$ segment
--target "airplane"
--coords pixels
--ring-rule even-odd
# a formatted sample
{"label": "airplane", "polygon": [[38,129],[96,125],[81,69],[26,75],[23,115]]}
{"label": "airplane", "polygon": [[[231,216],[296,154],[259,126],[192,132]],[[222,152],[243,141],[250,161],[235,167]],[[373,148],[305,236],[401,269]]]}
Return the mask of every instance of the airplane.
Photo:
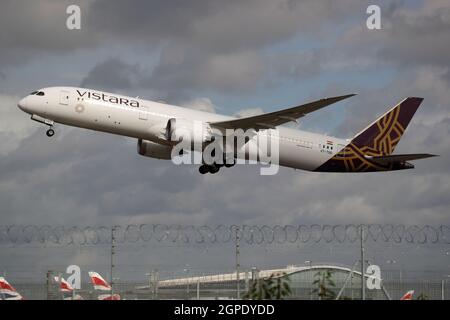
{"label": "airplane", "polygon": [[[244,143],[235,147],[231,156],[223,161],[208,163],[203,160],[199,168],[200,174],[217,173],[221,167],[232,167],[242,156],[247,157],[254,156],[255,151],[248,151],[249,144],[259,138],[266,137],[274,130],[278,130],[279,166],[318,172],[380,172],[415,168],[409,161],[433,157],[437,155],[420,153],[412,154],[393,154],[394,150],[423,99],[418,97],[408,97],[400,102],[350,139],[343,139],[282,126],[284,124],[297,121],[300,117],[355,95],[350,94],[322,99],[293,107],[250,117],[239,118],[202,111],[95,90],[75,87],[48,87],[33,92],[19,101],[18,106],[21,110],[31,115],[31,119],[49,126],[46,135],[51,138],[55,133],[53,126],[57,123],[119,135],[136,138],[138,153],[143,156],[168,160],[173,159],[173,150],[184,137],[174,134],[177,130],[195,134],[198,130],[194,124],[201,122],[202,130],[194,142],[200,144],[202,150],[216,139],[212,132],[243,129],[254,133]],[[257,162],[263,162],[256,154]]]}
{"label": "airplane", "polygon": [[16,289],[8,283],[4,277],[0,277],[0,300],[24,300],[22,296],[18,293]]}

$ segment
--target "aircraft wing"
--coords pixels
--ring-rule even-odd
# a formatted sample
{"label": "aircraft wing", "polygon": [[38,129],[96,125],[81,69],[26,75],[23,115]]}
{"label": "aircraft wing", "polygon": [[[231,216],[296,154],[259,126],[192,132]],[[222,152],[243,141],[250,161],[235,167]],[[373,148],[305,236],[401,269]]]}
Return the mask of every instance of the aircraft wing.
{"label": "aircraft wing", "polygon": [[313,112],[329,105],[356,95],[354,94],[347,95],[322,99],[298,106],[273,112],[259,115],[231,120],[216,122],[211,122],[210,125],[224,129],[253,129],[257,130],[266,129],[272,129],[278,126],[291,121],[296,122],[297,119],[302,117],[309,113]]}
{"label": "aircraft wing", "polygon": [[409,161],[433,157],[437,156],[438,155],[428,154],[399,154],[397,155],[373,156],[366,156],[366,158],[374,161],[377,162],[385,164],[385,163]]}

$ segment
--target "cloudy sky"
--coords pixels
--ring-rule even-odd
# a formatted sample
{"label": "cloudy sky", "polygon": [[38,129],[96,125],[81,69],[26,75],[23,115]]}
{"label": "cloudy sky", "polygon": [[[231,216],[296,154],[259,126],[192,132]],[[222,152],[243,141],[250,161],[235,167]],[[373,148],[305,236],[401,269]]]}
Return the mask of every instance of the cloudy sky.
{"label": "cloudy sky", "polygon": [[[89,0],[77,1],[53,0],[25,1],[2,0],[0,15],[0,182],[1,224],[100,225],[138,223],[193,224],[346,224],[350,223],[449,224],[450,195],[449,141],[450,123],[450,6],[447,0],[423,1],[292,0],[200,1]],[[302,129],[349,138],[387,109],[407,96],[421,96],[424,101],[397,148],[398,153],[436,153],[441,157],[417,162],[416,169],[402,172],[363,174],[312,173],[283,168],[274,176],[260,176],[258,166],[238,167],[222,170],[216,175],[200,175],[194,166],[176,166],[171,163],[142,157],[136,154],[136,140],[57,125],[57,136],[47,139],[44,126],[32,121],[15,106],[19,98],[38,88],[57,85],[81,86],[142,97],[230,115],[272,111],[326,96],[359,93],[355,97],[303,118],[300,124]],[[81,30],[66,29],[66,6],[76,3],[81,7]],[[381,30],[368,30],[366,9],[372,3],[381,7]],[[72,257],[74,261],[92,261],[96,259],[88,254]],[[324,251],[322,260],[337,260]]]}

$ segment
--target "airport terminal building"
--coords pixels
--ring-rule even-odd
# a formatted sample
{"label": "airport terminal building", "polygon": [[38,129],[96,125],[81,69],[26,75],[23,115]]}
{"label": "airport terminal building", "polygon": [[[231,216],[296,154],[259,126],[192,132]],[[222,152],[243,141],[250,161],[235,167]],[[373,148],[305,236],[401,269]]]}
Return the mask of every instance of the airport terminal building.
{"label": "airport terminal building", "polygon": [[[333,298],[346,299],[361,299],[362,295],[361,272],[345,266],[323,264],[321,265],[299,266],[290,266],[278,269],[244,271],[239,273],[232,273],[187,277],[162,280],[154,282],[150,281],[149,285],[136,287],[136,297],[162,299],[232,299],[243,298],[250,288],[253,282],[271,277],[276,278],[281,277],[289,283],[291,293],[285,299],[293,299],[316,300],[321,298],[318,294],[318,284],[316,280],[328,272],[332,281],[333,285],[328,285],[328,290],[332,292]],[[398,299],[413,286],[417,293],[425,292],[428,298],[440,299],[442,289],[438,281],[436,283],[428,281],[422,284],[418,282],[413,284],[409,282],[399,283],[398,281],[386,280],[381,282],[380,289],[365,288],[365,299],[380,300]],[[366,283],[369,276],[365,275]]]}

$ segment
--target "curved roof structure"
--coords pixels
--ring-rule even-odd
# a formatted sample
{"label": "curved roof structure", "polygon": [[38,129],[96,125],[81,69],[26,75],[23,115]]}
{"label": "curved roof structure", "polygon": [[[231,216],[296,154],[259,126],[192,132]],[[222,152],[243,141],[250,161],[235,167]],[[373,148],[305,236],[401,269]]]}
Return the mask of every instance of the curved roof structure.
{"label": "curved roof structure", "polygon": [[[158,285],[160,288],[200,283],[201,284],[208,284],[225,282],[236,281],[237,279],[237,272],[232,273],[218,274],[213,275],[199,276],[162,280],[158,281]],[[289,265],[285,268],[261,270],[256,270],[258,278],[266,278],[271,276],[278,277],[300,272],[324,269],[347,272],[351,272],[351,268],[344,266],[325,264],[318,264],[320,265],[302,266]],[[252,271],[244,271],[239,273],[239,280],[252,279]],[[359,275],[362,273],[353,269],[354,275]]]}

